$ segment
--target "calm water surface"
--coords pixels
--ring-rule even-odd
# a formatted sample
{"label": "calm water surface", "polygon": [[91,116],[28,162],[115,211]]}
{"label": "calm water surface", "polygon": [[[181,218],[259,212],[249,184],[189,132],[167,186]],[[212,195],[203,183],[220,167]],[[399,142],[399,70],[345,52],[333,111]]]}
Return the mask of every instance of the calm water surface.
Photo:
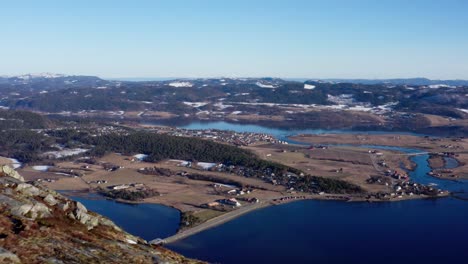
{"label": "calm water surface", "polygon": [[141,237],[146,240],[151,240],[157,238],[163,238],[173,235],[177,230],[180,217],[180,214],[178,210],[166,206],[155,204],[136,204],[119,203],[112,200],[103,199],[105,198],[93,195],[89,197],[71,197],[72,199],[82,203],[90,210],[108,217],[119,226],[124,228],[128,232],[134,235]]}
{"label": "calm water surface", "polygon": [[170,248],[187,256],[220,263],[465,263],[468,258],[466,247],[468,240],[468,229],[467,224],[468,210],[467,203],[453,198],[434,200],[418,200],[390,203],[349,203],[329,201],[301,201],[279,206],[270,207],[256,211],[222,225],[169,245]]}

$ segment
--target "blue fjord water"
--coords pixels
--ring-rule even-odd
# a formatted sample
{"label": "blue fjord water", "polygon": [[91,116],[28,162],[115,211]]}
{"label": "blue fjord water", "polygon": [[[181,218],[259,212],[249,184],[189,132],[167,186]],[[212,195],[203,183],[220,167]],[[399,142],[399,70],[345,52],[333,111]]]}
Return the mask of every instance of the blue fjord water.
{"label": "blue fjord water", "polygon": [[[257,210],[221,225],[166,246],[187,256],[217,263],[420,263],[468,263],[468,203],[460,199],[449,197],[440,199],[415,200],[387,203],[349,203],[333,201],[322,201],[306,200]],[[77,198],[90,209],[107,216],[129,232],[147,239],[172,235],[176,230],[179,214],[175,209],[157,205],[132,205],[116,203],[112,201]],[[350,133],[350,131],[304,130],[281,130],[252,125],[242,125],[219,122],[212,123],[195,123],[184,127],[190,129],[226,129],[242,132],[270,133],[282,140],[290,141],[287,137],[295,134],[340,133]],[[436,184],[438,188],[467,193],[468,189],[468,181],[453,181],[437,179],[428,175],[429,169],[427,161],[428,155],[419,155],[411,158],[417,165],[416,169],[409,174],[414,181],[426,184]],[[386,147],[405,152],[421,152],[415,149]],[[358,132],[361,133],[387,133],[376,131]],[[365,146],[371,148],[382,146]]]}
{"label": "blue fjord water", "polygon": [[147,240],[151,240],[157,238],[162,238],[170,236],[176,233],[180,217],[180,212],[177,210],[166,206],[155,204],[136,204],[120,203],[112,200],[104,199],[101,196],[91,195],[87,197],[73,196],[71,198],[82,203],[90,210],[106,216],[116,223],[117,225],[122,227],[128,232]]}

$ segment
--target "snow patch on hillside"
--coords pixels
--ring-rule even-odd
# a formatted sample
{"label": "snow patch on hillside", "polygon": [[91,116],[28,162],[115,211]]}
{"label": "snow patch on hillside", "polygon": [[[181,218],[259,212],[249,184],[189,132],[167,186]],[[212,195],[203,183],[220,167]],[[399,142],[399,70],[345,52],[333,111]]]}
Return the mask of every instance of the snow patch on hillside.
{"label": "snow patch on hillside", "polygon": [[137,154],[133,156],[135,158],[140,161],[142,161],[148,157],[148,155],[144,154]]}
{"label": "snow patch on hillside", "polygon": [[433,85],[428,85],[427,87],[431,89],[447,88],[455,88],[457,87],[447,85],[445,84],[435,84]]}
{"label": "snow patch on hillside", "polygon": [[22,163],[18,161],[19,160],[13,158],[9,158],[9,159],[12,163],[11,166],[15,169],[16,169],[22,166]]}
{"label": "snow patch on hillside", "polygon": [[168,84],[169,86],[176,87],[192,87],[193,85],[192,83],[188,82],[172,82]]}
{"label": "snow patch on hillside", "polygon": [[197,165],[198,166],[206,170],[207,170],[217,165],[216,164],[216,163],[200,162],[198,162]]}
{"label": "snow patch on hillside", "polygon": [[204,106],[208,104],[207,102],[183,102],[183,104],[191,106],[196,108]]}
{"label": "snow patch on hillside", "polygon": [[14,77],[21,79],[26,80],[37,78],[52,78],[67,77],[68,75],[52,73],[47,73],[33,73],[16,76],[7,76],[11,78]]}
{"label": "snow patch on hillside", "polygon": [[355,101],[352,94],[343,94],[336,96],[335,96],[328,94],[327,96],[327,100],[333,103],[338,104],[342,104],[346,105],[353,104]]}
{"label": "snow patch on hillside", "polygon": [[259,82],[256,82],[256,85],[259,87],[264,88],[268,88],[272,89],[277,88],[277,87],[271,84],[267,84]]}
{"label": "snow patch on hillside", "polygon": [[215,103],[213,106],[217,107],[218,109],[223,110],[230,107],[233,107],[233,105],[225,105],[221,102],[217,102],[219,103]]}

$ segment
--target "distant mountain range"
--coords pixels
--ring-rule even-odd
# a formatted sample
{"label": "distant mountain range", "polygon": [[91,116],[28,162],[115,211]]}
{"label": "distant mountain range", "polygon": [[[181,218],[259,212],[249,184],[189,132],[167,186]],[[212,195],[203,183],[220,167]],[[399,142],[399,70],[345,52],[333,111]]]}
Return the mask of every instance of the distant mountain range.
{"label": "distant mountain range", "polygon": [[315,79],[315,81],[319,81],[337,83],[345,83],[366,84],[371,85],[376,84],[380,84],[403,85],[436,85],[459,86],[468,86],[468,80],[433,80],[425,78],[398,78],[396,79]]}
{"label": "distant mountain range", "polygon": [[46,73],[41,73],[39,74],[29,74],[14,76],[0,76],[0,88],[4,89],[33,90],[55,90],[67,88],[80,87],[86,86],[91,87],[98,87],[109,83],[109,81],[103,80],[97,77],[93,76],[77,76],[60,74]]}
{"label": "distant mountain range", "polygon": [[163,82],[173,80],[190,80],[207,81],[212,80],[245,81],[249,80],[255,82],[259,80],[278,82],[311,82],[334,83],[347,83],[371,85],[377,84],[396,85],[414,85],[418,86],[431,85],[460,86],[468,86],[468,80],[433,80],[426,78],[406,78],[384,79],[347,79],[333,78],[329,79],[313,78],[283,78],[285,79],[267,77],[263,78],[221,78],[171,78],[167,77],[141,78],[101,78],[94,76],[69,75],[52,73],[40,73],[36,74],[29,74],[10,76],[0,76],[0,83],[34,83],[47,81],[62,82],[69,84],[76,82],[80,83],[85,82],[88,84],[101,85],[107,82],[115,82],[119,81],[124,82]]}

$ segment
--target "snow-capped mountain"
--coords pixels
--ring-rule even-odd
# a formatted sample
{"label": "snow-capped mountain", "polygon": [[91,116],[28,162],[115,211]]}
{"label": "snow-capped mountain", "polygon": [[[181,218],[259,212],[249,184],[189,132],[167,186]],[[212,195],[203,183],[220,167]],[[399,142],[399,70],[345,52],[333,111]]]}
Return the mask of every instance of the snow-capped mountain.
{"label": "snow-capped mountain", "polygon": [[4,88],[13,86],[17,89],[38,90],[50,90],[63,89],[73,87],[82,87],[86,86],[91,87],[97,87],[104,86],[110,83],[110,81],[106,81],[94,76],[86,76],[70,75],[51,73],[33,73],[29,74],[10,76],[0,76],[0,84]]}
{"label": "snow-capped mountain", "polygon": [[27,80],[35,78],[45,78],[49,79],[50,78],[56,78],[65,77],[69,76],[64,74],[50,73],[30,73],[28,74],[19,75],[13,76],[5,76],[3,77],[10,78],[15,78]]}

